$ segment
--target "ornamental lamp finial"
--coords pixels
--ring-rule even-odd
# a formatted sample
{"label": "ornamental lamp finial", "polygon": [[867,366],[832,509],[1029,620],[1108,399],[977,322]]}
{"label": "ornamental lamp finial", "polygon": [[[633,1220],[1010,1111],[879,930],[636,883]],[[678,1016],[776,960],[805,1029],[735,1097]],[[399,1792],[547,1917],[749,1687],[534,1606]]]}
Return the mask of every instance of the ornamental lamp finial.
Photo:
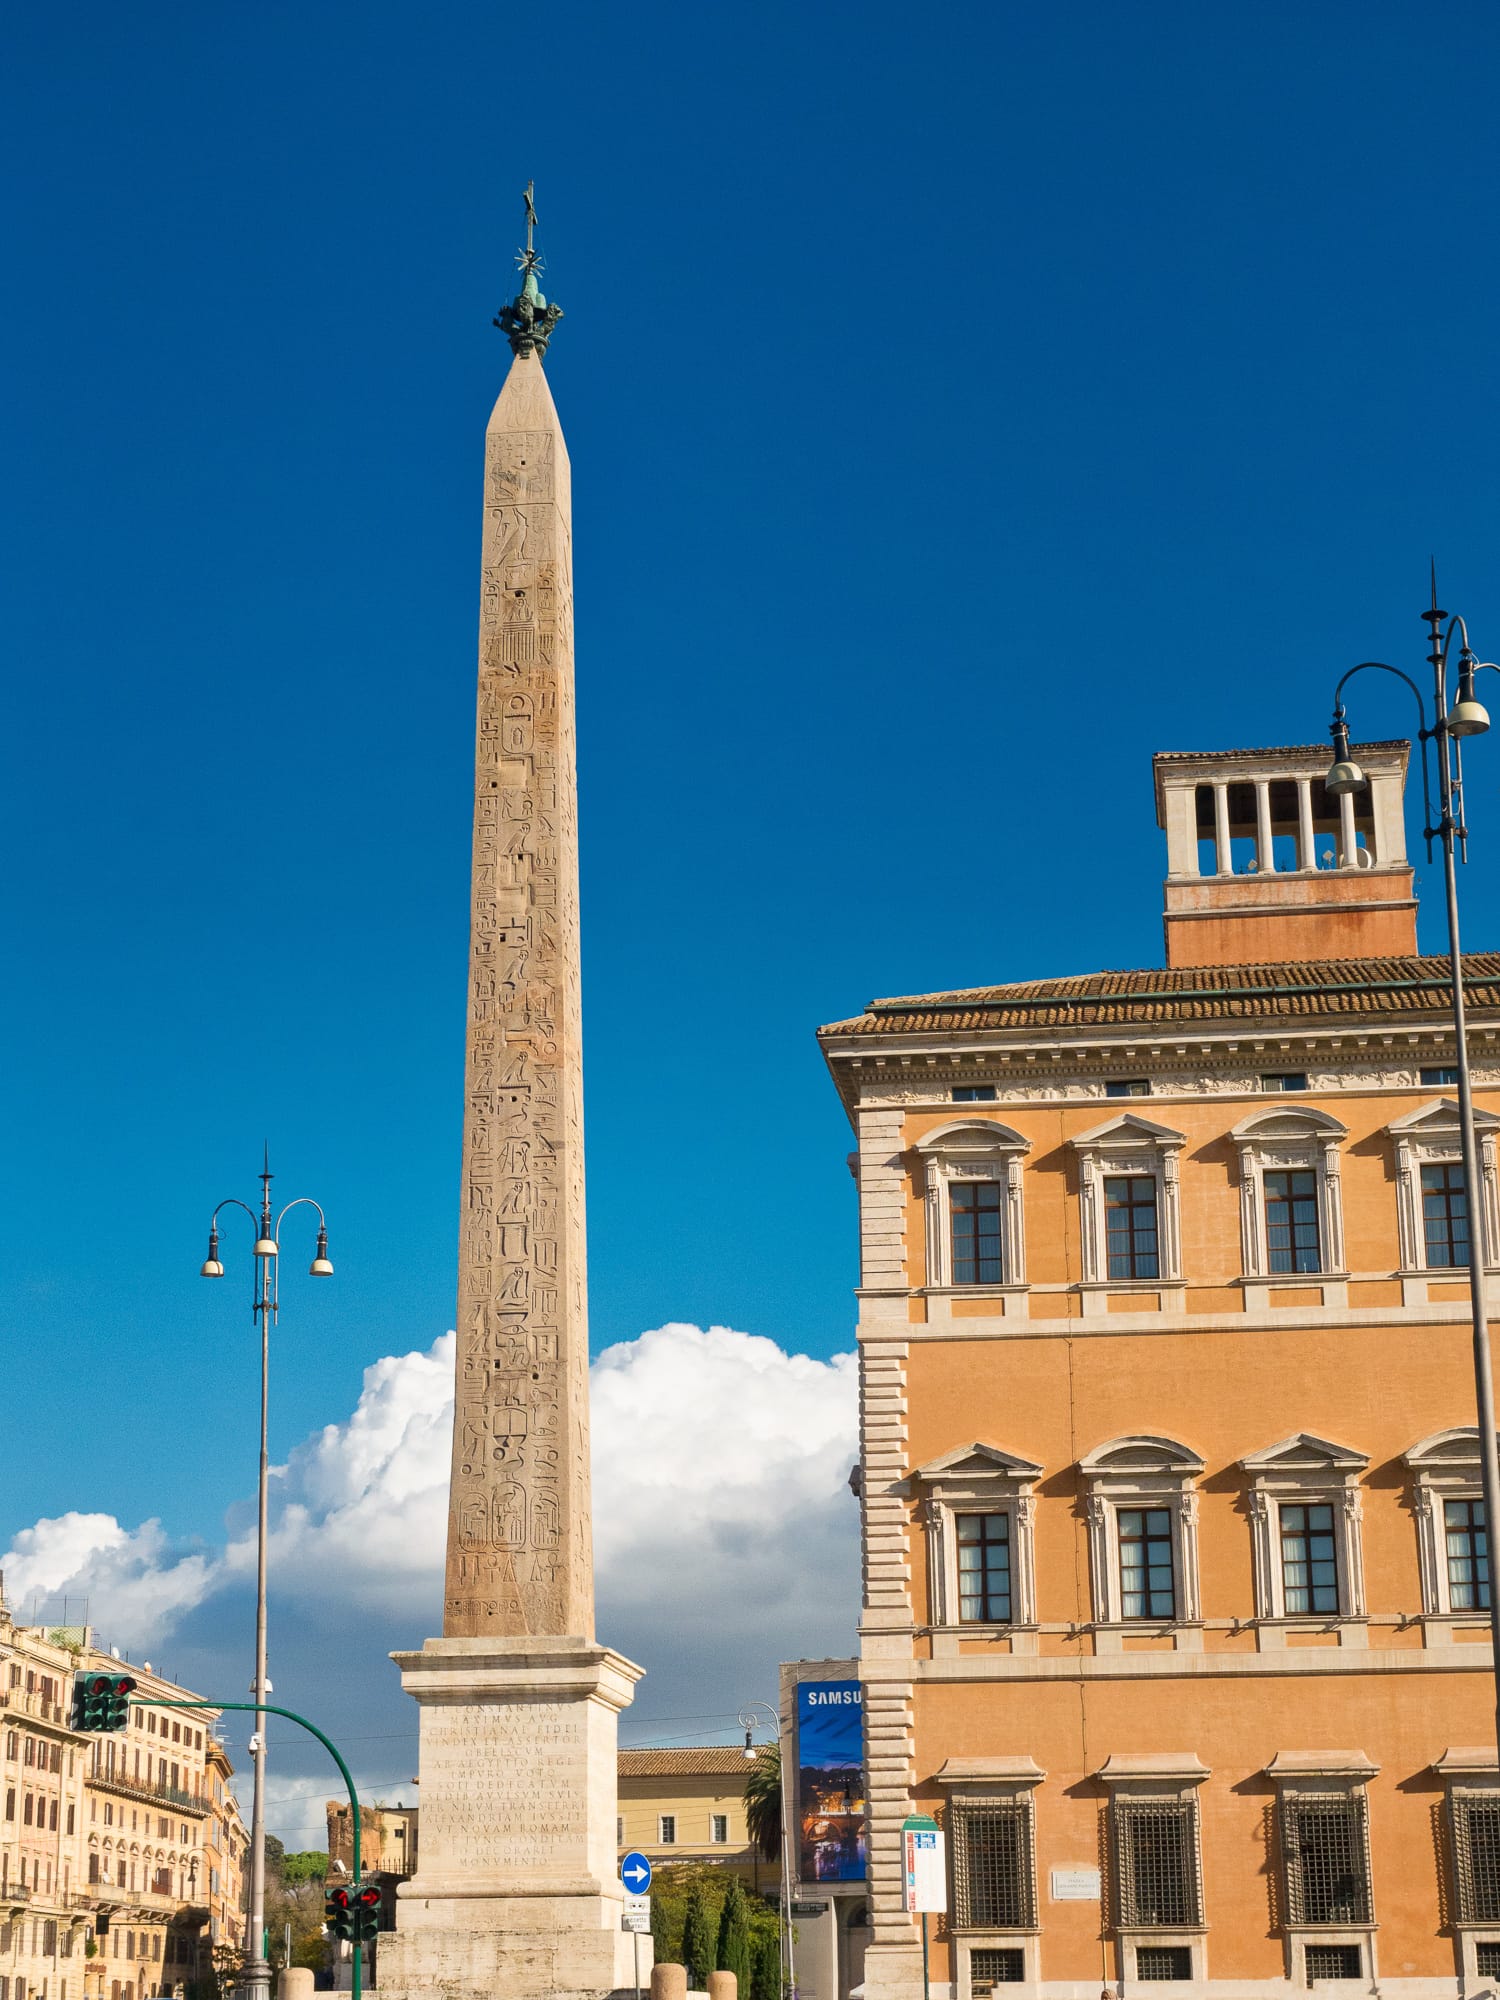
{"label": "ornamental lamp finial", "polygon": [[522,287],[514,301],[500,308],[492,323],[508,336],[514,356],[545,355],[552,332],[563,315],[561,307],[547,301],[539,287],[538,274],[545,268],[533,241],[538,221],[534,205],[534,182],[528,182],[524,195],[526,223],[526,246],[517,255],[517,265],[522,275]]}

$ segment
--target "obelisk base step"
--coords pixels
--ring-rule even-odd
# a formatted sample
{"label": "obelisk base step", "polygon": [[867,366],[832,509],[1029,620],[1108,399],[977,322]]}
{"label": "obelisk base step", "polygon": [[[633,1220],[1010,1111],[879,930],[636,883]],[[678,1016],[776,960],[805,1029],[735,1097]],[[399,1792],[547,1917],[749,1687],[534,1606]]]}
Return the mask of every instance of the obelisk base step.
{"label": "obelisk base step", "polygon": [[[395,1653],[404,1689],[419,1702],[421,1802],[417,1874],[398,1887],[396,1932],[380,1939],[379,2000],[594,2000],[633,1984],[633,1939],[620,1930],[622,1894],[617,1877],[617,1718],[643,1671],[613,1651],[580,1638],[431,1638],[419,1653]],[[650,1968],[650,1939],[641,1939],[641,1965]]]}

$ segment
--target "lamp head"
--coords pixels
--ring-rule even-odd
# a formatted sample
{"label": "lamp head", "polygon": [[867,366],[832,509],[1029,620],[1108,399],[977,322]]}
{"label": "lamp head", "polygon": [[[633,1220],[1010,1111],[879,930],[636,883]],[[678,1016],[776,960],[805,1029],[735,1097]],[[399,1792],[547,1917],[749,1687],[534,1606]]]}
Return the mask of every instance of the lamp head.
{"label": "lamp head", "polygon": [[333,1275],[334,1268],[327,1254],[327,1235],[326,1228],[321,1227],[318,1234],[316,1254],[310,1268],[310,1275],[320,1277]]}
{"label": "lamp head", "polygon": [[1351,755],[1347,723],[1340,705],[1330,731],[1334,746],[1334,761],[1325,777],[1325,789],[1332,797],[1353,794],[1365,788],[1366,780],[1364,772]]}
{"label": "lamp head", "polygon": [[223,1266],[219,1258],[218,1251],[219,1247],[216,1225],[211,1225],[207,1257],[200,1270],[200,1276],[206,1278],[221,1278],[224,1274]]}
{"label": "lamp head", "polygon": [[745,1735],[745,1741],[743,1755],[745,1760],[753,1762],[756,1758],[752,1740],[752,1731],[747,1728]]}
{"label": "lamp head", "polygon": [[1477,700],[1474,690],[1475,664],[1471,655],[1465,653],[1461,660],[1456,703],[1446,718],[1448,734],[1460,738],[1483,734],[1490,728],[1490,719],[1484,706]]}
{"label": "lamp head", "polygon": [[279,1253],[279,1247],[275,1239],[268,1235],[263,1235],[256,1240],[253,1254],[259,1257],[276,1257]]}

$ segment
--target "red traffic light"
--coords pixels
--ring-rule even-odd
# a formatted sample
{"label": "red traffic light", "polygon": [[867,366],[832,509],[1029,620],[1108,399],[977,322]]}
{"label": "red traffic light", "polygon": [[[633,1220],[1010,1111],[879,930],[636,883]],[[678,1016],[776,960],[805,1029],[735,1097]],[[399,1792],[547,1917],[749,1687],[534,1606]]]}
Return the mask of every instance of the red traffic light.
{"label": "red traffic light", "polygon": [[349,1907],[350,1899],[349,1890],[342,1888],[337,1888],[327,1892],[326,1903],[342,1911]]}
{"label": "red traffic light", "polygon": [[111,1692],[112,1684],[111,1677],[103,1675],[95,1675],[87,1682],[87,1693],[97,1696]]}
{"label": "red traffic light", "polygon": [[134,1692],[138,1684],[134,1677],[126,1675],[114,1677],[114,1691],[118,1697],[124,1698]]}
{"label": "red traffic light", "polygon": [[379,1887],[374,1885],[367,1885],[358,1892],[357,1902],[366,1909],[377,1906],[382,1902],[382,1893]]}

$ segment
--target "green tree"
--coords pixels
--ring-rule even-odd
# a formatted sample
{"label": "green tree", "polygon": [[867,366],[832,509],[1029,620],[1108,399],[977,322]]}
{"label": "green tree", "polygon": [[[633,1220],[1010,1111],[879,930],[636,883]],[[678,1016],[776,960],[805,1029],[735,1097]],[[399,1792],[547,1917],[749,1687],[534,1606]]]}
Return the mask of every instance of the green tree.
{"label": "green tree", "polygon": [[654,1963],[680,1963],[681,1929],[673,1920],[674,1913],[665,1894],[653,1881],[651,1896],[651,1929]]}
{"label": "green tree", "polygon": [[781,1846],[781,1760],[779,1743],[762,1747],[756,1760],[748,1772],[743,1794],[746,1807],[747,1828],[763,1859],[769,1862],[778,1859]]}
{"label": "green tree", "polygon": [[781,1949],[779,1939],[773,1932],[762,1930],[756,1934],[749,1994],[749,2000],[781,2000],[782,1988]]}
{"label": "green tree", "polygon": [[282,1854],[280,1872],[282,1881],[289,1885],[310,1881],[323,1882],[328,1874],[328,1855],[321,1851],[300,1851]]}
{"label": "green tree", "polygon": [[752,1956],[748,1908],[743,1886],[737,1876],[730,1878],[721,1908],[716,1953],[718,1969],[730,1971],[736,1975],[739,1991],[748,1993]]}
{"label": "green tree", "polygon": [[705,1894],[699,1885],[694,1884],[688,1895],[682,1938],[682,1961],[686,1966],[690,1985],[698,1989],[706,1988],[708,1973],[715,1969],[717,1937]]}

